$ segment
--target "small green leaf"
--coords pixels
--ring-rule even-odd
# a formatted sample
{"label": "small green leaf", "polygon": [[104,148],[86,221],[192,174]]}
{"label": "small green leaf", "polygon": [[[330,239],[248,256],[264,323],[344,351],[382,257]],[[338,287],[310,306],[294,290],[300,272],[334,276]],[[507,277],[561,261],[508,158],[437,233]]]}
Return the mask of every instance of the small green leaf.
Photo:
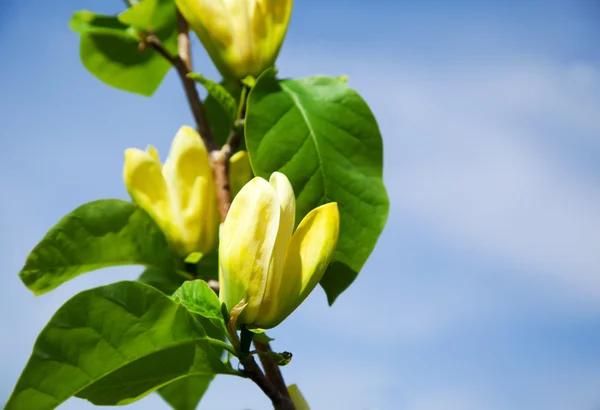
{"label": "small green leaf", "polygon": [[50,291],[67,281],[81,274],[105,267],[121,265],[143,265],[160,269],[174,270],[175,261],[165,236],[148,214],[131,202],[113,199],[90,202],[79,207],[58,222],[32,251],[19,275],[24,284],[37,295]]}
{"label": "small green leaf", "polygon": [[192,252],[194,253],[190,253],[184,260],[185,263],[194,264],[196,264],[202,259],[203,255],[201,252]]}
{"label": "small green leaf", "polygon": [[224,319],[221,312],[221,303],[218,297],[212,289],[202,280],[186,281],[173,295],[172,298],[175,302],[180,303],[184,306],[191,312],[218,323],[225,329]]}
{"label": "small green leaf", "polygon": [[141,0],[118,15],[118,19],[123,23],[137,28],[143,30],[151,30],[155,31],[166,26],[171,26],[174,30],[176,26],[176,12],[175,1],[171,0]]}
{"label": "small green leaf", "polygon": [[140,398],[176,379],[192,375],[209,376],[219,373],[229,374],[231,370],[222,362],[216,350],[224,346],[223,342],[209,337],[203,328],[186,309],[152,287],[136,282],[125,281],[81,292],[72,298],[58,310],[40,334],[34,346],[32,354],[6,406],[5,410],[21,410],[25,409],[46,410],[54,409],[70,397],[76,396],[101,405],[127,404]]}
{"label": "small green leaf", "polygon": [[257,81],[249,95],[245,127],[246,142],[254,174],[268,179],[272,172],[280,171],[290,179],[297,198],[297,224],[311,210],[325,203],[337,201],[340,213],[340,236],[333,260],[320,283],[326,292],[330,305],[351,284],[371,253],[386,222],[389,208],[389,200],[382,180],[383,160],[382,139],[375,119],[367,104],[356,92],[339,79],[319,76],[296,80],[277,81],[272,71],[266,71]]}
{"label": "small green leaf", "polygon": [[207,390],[213,378],[212,376],[192,376],[174,381],[158,390],[159,395],[175,410],[196,410],[201,399]]}
{"label": "small green leaf", "polygon": [[[70,23],[71,29],[81,34],[80,51],[81,61],[88,71],[108,85],[127,91],[147,96],[151,96],[158,87],[171,67],[171,63],[149,46],[141,46],[142,33],[132,26],[125,25],[118,17],[101,15],[88,11],[79,11],[74,14]],[[170,53],[177,55],[175,17],[171,16],[171,24],[166,24],[156,31],[156,34]]]}
{"label": "small green leaf", "polygon": [[80,55],[83,65],[100,80],[106,84],[122,90],[147,96],[151,96],[156,90],[171,67],[170,63],[150,47],[140,48],[138,39],[133,38],[125,31],[119,32],[109,31],[103,32],[93,31],[82,34],[80,46]]}
{"label": "small green leaf", "polygon": [[270,351],[266,351],[268,352],[261,352],[258,354],[268,357],[280,366],[284,366],[288,364],[289,364],[293,357],[292,353],[288,352],[286,352],[278,353]]}
{"label": "small green leaf", "polygon": [[237,84],[221,84],[231,96],[235,99],[236,108],[234,108],[233,118],[231,110],[227,111],[217,99],[216,97],[209,92],[204,104],[207,116],[210,118],[210,127],[215,140],[219,145],[223,145],[226,142],[232,128],[234,127],[235,117],[237,113],[237,105],[240,99],[242,91],[242,87]]}
{"label": "small green leaf", "polygon": [[203,85],[211,96],[219,103],[232,122],[235,121],[237,114],[237,103],[236,98],[233,97],[224,86],[209,79],[198,73],[190,73],[186,76]]}

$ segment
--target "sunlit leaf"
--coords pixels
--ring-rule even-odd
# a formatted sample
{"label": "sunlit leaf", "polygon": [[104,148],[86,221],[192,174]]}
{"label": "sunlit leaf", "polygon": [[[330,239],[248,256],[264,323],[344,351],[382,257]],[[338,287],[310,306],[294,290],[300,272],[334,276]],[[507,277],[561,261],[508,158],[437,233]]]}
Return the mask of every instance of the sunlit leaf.
{"label": "sunlit leaf", "polygon": [[375,119],[367,104],[354,90],[337,78],[319,76],[296,80],[277,81],[272,71],[267,71],[260,77],[250,93],[246,119],[246,142],[254,174],[268,179],[272,172],[279,171],[287,175],[293,186],[297,199],[297,224],[312,209],[324,203],[337,202],[340,213],[340,237],[334,257],[321,282],[331,304],[355,279],[374,247],[387,219],[389,203],[382,177],[383,160],[382,139]]}
{"label": "sunlit leaf", "polygon": [[132,202],[114,199],[90,202],[79,207],[59,221],[33,249],[19,275],[24,284],[37,295],[50,291],[65,282],[81,274],[105,267],[136,264],[170,271],[175,268],[175,260],[164,235],[148,214]]}

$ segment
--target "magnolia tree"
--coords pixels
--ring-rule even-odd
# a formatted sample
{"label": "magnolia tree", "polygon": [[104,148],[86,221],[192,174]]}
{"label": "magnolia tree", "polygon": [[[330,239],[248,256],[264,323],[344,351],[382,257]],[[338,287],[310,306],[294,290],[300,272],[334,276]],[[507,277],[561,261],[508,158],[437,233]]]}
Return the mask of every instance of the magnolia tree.
{"label": "magnolia tree", "polygon": [[[75,12],[69,26],[81,36],[80,55],[85,68],[109,86],[150,97],[172,67],[180,76],[195,124],[178,129],[163,165],[155,147],[125,149],[123,179],[132,200],[103,199],[81,205],[59,221],[33,249],[19,275],[25,285],[37,295],[45,294],[78,275],[105,267],[136,264],[145,267],[137,281],[124,281],[80,292],[64,304],[52,317],[35,342],[32,353],[5,407],[9,410],[50,410],[74,396],[98,405],[121,405],[134,402],[155,391],[175,410],[194,410],[214,377],[218,374],[249,378],[269,397],[275,409],[309,409],[296,384],[288,387],[279,369],[293,358],[282,345],[273,351],[269,334],[301,304],[318,283],[325,291],[330,305],[353,282],[372,251],[386,221],[389,204],[382,178],[382,140],[375,118],[362,98],[347,85],[347,78],[318,76],[285,80],[273,68],[291,17],[292,0],[144,0],[129,2],[120,14],[109,16],[86,11]],[[190,53],[190,29],[199,39],[223,78],[217,82],[193,71]],[[197,92],[198,83],[208,91],[204,101]]]}

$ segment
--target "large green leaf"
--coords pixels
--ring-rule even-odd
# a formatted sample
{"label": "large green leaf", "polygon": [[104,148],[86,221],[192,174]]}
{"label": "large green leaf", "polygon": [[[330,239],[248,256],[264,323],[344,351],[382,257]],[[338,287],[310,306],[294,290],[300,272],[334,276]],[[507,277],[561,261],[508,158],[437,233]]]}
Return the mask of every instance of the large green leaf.
{"label": "large green leaf", "polygon": [[131,202],[113,199],[90,202],[79,207],[58,222],[32,251],[19,275],[26,286],[36,294],[42,294],[83,273],[110,266],[137,264],[161,269],[174,270],[175,260],[164,235],[148,214]]}
{"label": "large green leaf", "polygon": [[109,405],[129,403],[174,380],[192,375],[209,376],[219,373],[231,373],[230,369],[220,360],[220,354],[214,349],[223,347],[223,342],[209,337],[202,326],[185,308],[154,288],[138,282],[124,281],[82,292],[71,299],[59,309],[39,335],[30,358],[6,406],[5,410],[21,410],[25,409],[46,410],[53,409],[72,396],[84,398],[96,404]]}
{"label": "large green leaf", "polygon": [[[100,15],[87,11],[80,11],[75,13],[70,22],[70,27],[81,35],[80,50],[80,57],[83,64],[91,73],[103,82],[111,86],[127,91],[147,96],[151,96],[158,87],[171,67],[171,63],[149,46],[145,47],[140,46],[141,34],[134,28],[126,25],[115,16],[108,16]],[[170,52],[176,54],[176,30],[174,25],[165,25],[155,33]]]}
{"label": "large green leaf", "polygon": [[267,178],[275,171],[280,171],[287,175],[293,185],[297,199],[297,224],[311,209],[328,202],[337,202],[340,210],[341,228],[338,245],[334,257],[321,282],[331,304],[354,280],[372,251],[387,219],[389,202],[382,178],[382,139],[375,119],[368,106],[358,94],[339,79],[320,76],[296,80],[278,81],[271,70],[262,75],[250,92],[246,120],[246,142],[254,174]]}
{"label": "large green leaf", "polygon": [[181,379],[179,379],[159,389],[158,394],[175,410],[196,410],[201,399],[207,390],[213,378],[212,376],[191,376]]}

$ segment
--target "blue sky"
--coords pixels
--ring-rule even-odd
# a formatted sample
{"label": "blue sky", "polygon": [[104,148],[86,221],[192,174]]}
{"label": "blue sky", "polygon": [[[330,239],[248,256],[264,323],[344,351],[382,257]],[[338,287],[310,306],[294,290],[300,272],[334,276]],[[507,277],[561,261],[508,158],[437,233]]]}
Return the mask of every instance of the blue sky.
{"label": "blue sky", "polygon": [[[287,381],[299,384],[313,409],[406,410],[594,409],[600,407],[600,47],[600,5],[594,0],[485,1],[449,0],[407,1],[297,0],[288,36],[278,63],[282,76],[299,77],[313,74],[350,75],[350,84],[366,98],[379,121],[385,143],[385,178],[392,202],[389,222],[377,247],[355,284],[330,309],[320,288],[273,335],[277,349],[293,351],[295,360],[284,369]],[[121,9],[122,1],[7,1],[0,6],[0,48],[4,57],[0,70],[0,175],[3,197],[0,219],[0,329],[0,402],[5,403],[30,352],[36,336],[58,306],[80,290],[126,278],[136,278],[139,268],[113,269],[89,273],[42,297],[35,298],[16,277],[28,252],[58,219],[83,202],[110,197],[127,198],[120,176],[124,149],[152,144],[165,153],[177,128],[191,120],[176,74],[172,72],[151,100],[111,89],[87,73],[78,61],[78,37],[66,27],[70,16],[78,8],[111,13]],[[219,377],[204,398],[200,409],[267,409],[270,405],[255,385],[246,380]],[[214,77],[216,72],[196,44],[194,61],[198,70]],[[167,408],[157,396],[151,396],[128,408],[153,410]],[[59,408],[67,410],[93,408],[85,402],[73,399]]]}

